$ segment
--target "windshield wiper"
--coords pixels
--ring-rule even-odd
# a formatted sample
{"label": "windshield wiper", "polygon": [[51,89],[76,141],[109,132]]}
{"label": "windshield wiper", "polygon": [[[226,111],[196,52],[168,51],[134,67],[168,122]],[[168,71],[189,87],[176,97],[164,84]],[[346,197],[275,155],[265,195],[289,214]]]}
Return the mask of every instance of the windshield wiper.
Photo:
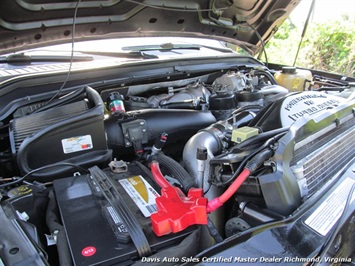
{"label": "windshield wiper", "polygon": [[224,53],[233,53],[232,49],[227,48],[217,47],[204,45],[196,44],[180,44],[166,43],[162,43],[164,44],[156,45],[151,45],[133,46],[123,47],[122,50],[126,50],[138,52],[146,51],[163,50],[161,51],[172,50],[184,49],[189,50],[199,50],[202,48],[210,49]]}
{"label": "windshield wiper", "polygon": [[158,56],[145,53],[141,51],[121,52],[112,52],[94,51],[79,51],[82,53],[94,55],[104,56],[111,57],[123,58],[136,59],[155,59],[159,58]]}
{"label": "windshield wiper", "polygon": [[6,56],[1,56],[0,59],[0,63],[15,64],[29,64],[35,62],[75,62],[92,61],[95,59],[94,58],[90,56],[66,56],[58,55],[60,56],[50,55],[25,55],[24,53],[21,53],[17,54],[13,54]]}

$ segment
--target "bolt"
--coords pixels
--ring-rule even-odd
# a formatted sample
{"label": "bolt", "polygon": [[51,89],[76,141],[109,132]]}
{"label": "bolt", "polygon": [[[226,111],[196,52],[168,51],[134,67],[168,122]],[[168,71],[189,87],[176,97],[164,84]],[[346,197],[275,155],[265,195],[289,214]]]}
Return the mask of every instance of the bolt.
{"label": "bolt", "polygon": [[239,205],[239,207],[242,211],[245,207],[246,205],[246,202],[241,202]]}
{"label": "bolt", "polygon": [[341,245],[342,241],[342,235],[339,235],[335,242],[334,248],[336,253],[338,251]]}
{"label": "bolt", "polygon": [[145,124],[144,121],[141,121],[140,124],[142,126]]}

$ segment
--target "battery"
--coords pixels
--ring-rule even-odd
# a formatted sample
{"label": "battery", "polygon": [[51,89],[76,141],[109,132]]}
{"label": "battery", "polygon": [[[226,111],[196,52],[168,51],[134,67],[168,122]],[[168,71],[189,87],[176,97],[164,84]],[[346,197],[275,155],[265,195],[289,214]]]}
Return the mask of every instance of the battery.
{"label": "battery", "polygon": [[[126,228],[119,215],[100,192],[90,175],[81,175],[62,179],[58,179],[53,182],[61,218],[65,229],[73,261],[75,265],[129,265],[139,260],[138,253],[135,246],[131,240]],[[155,253],[167,248],[178,244],[196,228],[193,226],[184,231],[177,234],[172,234],[160,237],[156,236],[152,230],[150,219],[150,214],[156,212],[155,197],[159,196],[158,192],[160,189],[141,168],[134,164],[130,164],[128,168],[128,172],[122,173],[112,173],[109,169],[104,171],[106,175],[110,178],[115,185],[120,195],[139,222],[142,229],[150,245],[152,251]]]}

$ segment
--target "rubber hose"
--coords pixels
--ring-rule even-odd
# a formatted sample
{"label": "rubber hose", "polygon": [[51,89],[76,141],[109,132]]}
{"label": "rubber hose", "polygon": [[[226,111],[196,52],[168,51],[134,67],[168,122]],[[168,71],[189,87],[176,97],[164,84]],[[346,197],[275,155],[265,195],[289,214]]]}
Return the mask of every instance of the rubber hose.
{"label": "rubber hose", "polygon": [[275,79],[269,72],[262,70],[258,70],[254,71],[254,74],[257,75],[264,75],[268,78],[272,85],[277,85],[277,83]]}
{"label": "rubber hose", "polygon": [[162,153],[158,153],[160,154],[157,154],[156,159],[160,165],[168,169],[168,170],[173,177],[177,179],[182,186],[184,192],[187,193],[190,188],[193,187],[197,187],[195,180],[191,177],[187,171],[177,162],[171,158],[167,156]]}
{"label": "rubber hose", "polygon": [[249,169],[252,173],[259,167],[267,160],[273,155],[273,151],[270,149],[267,149],[263,150],[257,154],[246,164],[245,168]]}

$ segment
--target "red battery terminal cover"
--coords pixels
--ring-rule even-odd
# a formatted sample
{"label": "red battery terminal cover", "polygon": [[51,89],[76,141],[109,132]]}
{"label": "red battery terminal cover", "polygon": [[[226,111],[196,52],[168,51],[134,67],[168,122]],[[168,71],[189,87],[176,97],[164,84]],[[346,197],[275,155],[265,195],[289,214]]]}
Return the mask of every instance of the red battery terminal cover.
{"label": "red battery terminal cover", "polygon": [[179,232],[192,225],[199,224],[205,225],[208,223],[207,216],[207,199],[203,197],[203,190],[200,188],[191,188],[188,192],[187,196],[178,188],[171,185],[163,176],[160,170],[158,162],[153,161],[151,165],[151,170],[155,180],[162,188],[161,193],[161,197],[156,198],[157,212],[152,214],[151,217],[152,226],[154,233],[158,236],[166,235],[166,234]]}

